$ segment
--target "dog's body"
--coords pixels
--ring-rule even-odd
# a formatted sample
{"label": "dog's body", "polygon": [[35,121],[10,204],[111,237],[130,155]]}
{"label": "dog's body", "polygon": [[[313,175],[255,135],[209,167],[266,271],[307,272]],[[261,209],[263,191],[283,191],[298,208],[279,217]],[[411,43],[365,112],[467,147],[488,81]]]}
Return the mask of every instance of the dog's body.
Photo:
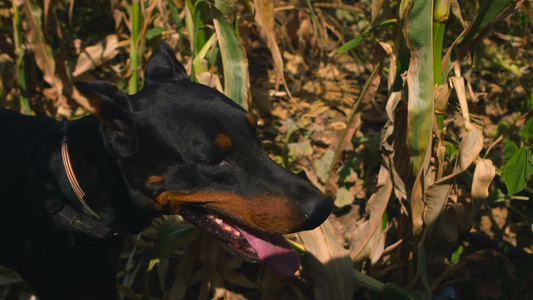
{"label": "dog's body", "polygon": [[[154,53],[147,66],[145,87],[139,93],[129,96],[107,83],[78,83],[76,87],[87,94],[97,113],[77,120],[61,122],[45,118],[24,116],[0,109],[0,264],[17,271],[36,291],[42,299],[116,299],[115,279],[117,256],[125,233],[136,233],[148,226],[154,217],[167,213],[179,213],[192,223],[215,236],[233,252],[253,260],[261,260],[274,271],[287,275],[294,271],[294,259],[278,234],[311,229],[322,223],[331,211],[331,201],[311,185],[277,165],[263,152],[255,134],[254,119],[238,106],[217,91],[189,81],[186,73],[167,44],[162,44]],[[219,226],[222,222],[232,230],[226,230]]]}

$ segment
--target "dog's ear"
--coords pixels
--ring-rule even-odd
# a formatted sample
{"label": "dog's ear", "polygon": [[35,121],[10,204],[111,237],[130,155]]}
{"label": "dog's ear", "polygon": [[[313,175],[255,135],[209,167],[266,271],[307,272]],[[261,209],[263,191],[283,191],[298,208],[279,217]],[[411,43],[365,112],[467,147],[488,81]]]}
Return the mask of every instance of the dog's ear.
{"label": "dog's ear", "polygon": [[160,82],[164,82],[180,80],[190,80],[182,64],[178,61],[172,48],[162,40],[160,45],[153,53],[148,61],[145,73],[145,85]]}
{"label": "dog's ear", "polygon": [[135,124],[133,117],[132,107],[127,94],[111,84],[104,82],[75,82],[75,86],[87,97],[90,103],[95,109],[95,114],[100,121],[104,144],[108,152],[115,157],[126,157],[131,155],[137,151],[138,146],[138,142],[136,134]]}

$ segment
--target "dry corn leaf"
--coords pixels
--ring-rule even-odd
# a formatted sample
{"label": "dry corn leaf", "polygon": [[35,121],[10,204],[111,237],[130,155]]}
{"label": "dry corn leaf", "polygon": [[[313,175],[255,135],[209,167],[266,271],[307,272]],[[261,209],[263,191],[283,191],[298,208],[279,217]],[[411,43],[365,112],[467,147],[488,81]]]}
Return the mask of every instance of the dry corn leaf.
{"label": "dry corn leaf", "polygon": [[1,93],[0,96],[0,100],[5,100],[4,98],[8,95],[13,87],[15,82],[14,80],[16,73],[15,61],[6,53],[0,53],[0,89]]}
{"label": "dry corn leaf", "polygon": [[481,205],[489,194],[489,187],[495,175],[495,169],[491,160],[483,159],[479,159],[476,164],[472,186],[471,199],[466,197],[461,197],[459,203],[452,203],[447,205],[444,211],[439,217],[432,239],[427,248],[430,250],[427,255],[428,274],[430,278],[438,278],[444,268],[444,260],[457,240],[459,233],[464,233],[469,231],[474,222]]}
{"label": "dry corn leaf", "polygon": [[487,159],[478,159],[474,173],[472,186],[471,193],[473,202],[473,206],[472,210],[469,210],[468,213],[475,217],[481,205],[488,196],[489,194],[489,188],[492,181],[495,176],[495,168],[491,160]]}
{"label": "dry corn leaf", "polygon": [[454,76],[450,78],[450,79],[454,89],[456,92],[459,102],[464,121],[465,127],[467,131],[471,130],[473,125],[472,125],[470,121],[468,105],[466,97],[466,90],[465,86],[464,79],[463,77]]}
{"label": "dry corn leaf", "polygon": [[326,220],[321,226],[311,231],[300,232],[298,234],[304,245],[306,250],[306,254],[303,261],[304,267],[315,281],[315,299],[336,299],[340,300],[353,298],[353,269],[352,262],[348,253],[336,239],[333,233],[333,227],[330,221]]}
{"label": "dry corn leaf", "polygon": [[483,145],[483,134],[481,128],[476,126],[464,137],[459,149],[456,164],[452,173],[437,181],[426,190],[425,202],[426,206],[423,217],[424,223],[430,226],[436,221],[445,204],[452,186],[452,179],[459,174],[463,172],[475,161],[482,149]]}
{"label": "dry corn leaf", "polygon": [[370,257],[372,254],[376,253],[376,248],[379,244],[380,238],[383,231],[383,227],[382,218],[390,197],[392,193],[393,187],[390,174],[385,165],[382,165],[378,177],[376,192],[369,198],[366,208],[366,219],[362,224],[357,227],[353,236],[351,239],[353,241],[351,245],[350,254],[353,261],[358,262]]}
{"label": "dry corn leaf", "polygon": [[42,12],[39,7],[33,7],[30,0],[23,1],[22,10],[24,14],[24,21],[27,26],[27,30],[24,31],[25,37],[29,44],[30,48],[33,52],[36,63],[39,68],[43,73],[43,78],[51,87],[48,95],[52,98],[48,98],[57,104],[63,92],[63,82],[57,77],[55,65],[56,65],[54,56],[50,47],[46,42],[41,28],[40,19]]}
{"label": "dry corn leaf", "polygon": [[[483,134],[481,128],[472,124],[472,129],[462,140],[453,172],[437,181],[427,188],[424,196],[425,208],[423,216],[423,220],[425,227],[423,234],[418,246],[418,271],[422,279],[435,276],[438,266],[443,264],[447,250],[456,240],[458,230],[465,215],[462,207],[453,207],[446,209],[447,204],[450,192],[454,184],[454,178],[466,170],[477,158],[483,147]],[[431,271],[428,275],[428,270]]]}
{"label": "dry corn leaf", "polygon": [[267,41],[267,44],[272,56],[276,73],[276,78],[275,85],[278,90],[280,83],[283,84],[290,97],[290,92],[286,84],[284,76],[284,65],[281,53],[276,40],[274,27],[275,23],[274,14],[274,2],[266,0],[257,0],[253,2],[255,7],[255,19],[260,29],[261,33]]}
{"label": "dry corn leaf", "polygon": [[55,60],[52,54],[51,48],[47,45],[41,29],[39,20],[37,19],[37,15],[40,19],[40,14],[42,13],[38,7],[36,7],[34,12],[34,8],[29,0],[23,1],[22,10],[24,14],[24,21],[28,27],[24,32],[30,47],[33,52],[36,62],[39,68],[43,73],[44,80],[53,87],[56,80],[55,75]]}
{"label": "dry corn leaf", "polygon": [[378,13],[382,5],[383,1],[384,0],[372,0],[371,9],[371,19],[372,23],[375,21],[378,15]]}
{"label": "dry corn leaf", "polygon": [[388,120],[382,130],[382,143],[381,143],[385,157],[384,163],[388,165],[388,169],[391,175],[394,188],[394,194],[403,205],[403,201],[407,199],[407,192],[404,181],[395,166],[395,160],[398,160],[394,145],[388,143],[389,138],[396,132],[397,135],[400,130],[405,129],[405,126],[399,126],[395,129],[397,121],[395,115],[395,111],[402,99],[401,92],[393,92],[390,96],[387,102],[386,109]]}
{"label": "dry corn leaf", "polygon": [[92,70],[111,60],[119,53],[118,48],[118,37],[114,34],[110,34],[102,41],[92,46],[88,46],[82,51],[78,57],[72,76],[77,77],[88,71]]}

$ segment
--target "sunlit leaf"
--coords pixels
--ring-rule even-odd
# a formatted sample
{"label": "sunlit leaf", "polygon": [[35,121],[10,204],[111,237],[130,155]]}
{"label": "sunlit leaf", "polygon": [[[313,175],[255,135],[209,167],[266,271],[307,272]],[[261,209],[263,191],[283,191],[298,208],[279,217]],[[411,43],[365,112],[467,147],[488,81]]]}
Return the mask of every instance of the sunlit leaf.
{"label": "sunlit leaf", "polygon": [[533,166],[531,160],[531,148],[523,147],[518,149],[502,169],[502,176],[507,187],[508,195],[513,195],[523,190],[527,185],[527,183],[533,173]]}
{"label": "sunlit leaf", "polygon": [[217,33],[223,67],[224,79],[224,89],[226,95],[247,110],[248,104],[249,83],[248,72],[248,64],[244,52],[234,28],[220,11],[213,7],[214,21],[215,29]]}
{"label": "sunlit leaf", "polygon": [[[257,0],[253,2],[255,10],[255,19],[262,33],[265,37],[274,63],[274,68],[276,71],[276,89],[281,82],[286,87],[283,70],[284,70],[284,64],[280,50],[276,38],[276,32],[274,29],[275,24],[274,11],[274,2],[269,0]],[[287,87],[287,91],[289,91]]]}
{"label": "sunlit leaf", "polygon": [[403,28],[407,43],[411,53],[411,62],[407,73],[408,93],[408,140],[413,162],[414,173],[418,175],[421,171],[427,158],[427,152],[431,144],[434,112],[433,80],[432,21],[433,23],[432,14],[433,7],[431,1],[414,1],[413,5],[409,12]]}
{"label": "sunlit leaf", "polygon": [[194,75],[198,77],[198,74],[204,73],[209,71],[209,66],[207,62],[207,55],[209,51],[213,46],[215,44],[216,38],[216,34],[212,34],[210,38],[206,41],[202,48],[200,49],[196,55],[193,60],[193,68],[195,72]]}
{"label": "sunlit leaf", "polygon": [[292,138],[294,133],[295,133],[301,129],[299,125],[291,118],[289,118],[279,122],[285,126],[286,133],[285,134],[285,140],[286,142],[291,141]]}
{"label": "sunlit leaf", "polygon": [[233,17],[235,9],[235,0],[214,0],[214,4],[217,9],[224,15],[229,17],[229,18],[233,19]]}
{"label": "sunlit leaf", "polygon": [[322,181],[326,180],[332,162],[334,157],[334,153],[332,150],[328,149],[323,155],[320,159],[314,161],[314,166],[316,170],[317,174],[317,175]]}
{"label": "sunlit leaf", "polygon": [[460,257],[463,252],[463,246],[461,245],[459,245],[455,251],[452,254],[450,259],[451,263],[456,264],[459,262]]}
{"label": "sunlit leaf", "polygon": [[72,76],[77,77],[85,73],[86,72],[102,66],[103,64],[112,60],[119,53],[118,44],[118,35],[112,34],[105,37],[105,39],[97,43],[97,44],[86,47],[80,54],[77,59],[75,67],[72,72]]}
{"label": "sunlit leaf", "polygon": [[298,156],[305,155],[311,155],[313,154],[313,150],[311,146],[310,140],[307,140],[302,142],[296,143],[289,143],[288,146],[291,155],[298,157]]}
{"label": "sunlit leaf", "polygon": [[479,159],[476,163],[476,169],[475,167],[472,183],[471,194],[473,202],[473,209],[472,213],[474,217],[482,204],[489,195],[489,189],[493,180],[495,176],[495,169],[494,165],[492,161],[488,159]]}
{"label": "sunlit leaf", "polygon": [[354,197],[347,188],[343,187],[342,187],[337,190],[337,191],[335,199],[335,206],[338,207],[343,207],[349,205],[353,202],[354,198]]}

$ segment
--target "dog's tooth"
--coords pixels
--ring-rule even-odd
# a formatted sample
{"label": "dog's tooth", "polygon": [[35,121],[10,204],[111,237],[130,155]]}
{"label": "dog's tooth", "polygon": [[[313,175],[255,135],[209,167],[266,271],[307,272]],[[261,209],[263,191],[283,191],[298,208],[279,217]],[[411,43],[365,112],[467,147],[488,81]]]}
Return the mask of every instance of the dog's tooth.
{"label": "dog's tooth", "polygon": [[223,224],[223,220],[219,218],[216,218],[214,219],[215,221],[218,225],[222,225]]}
{"label": "dog's tooth", "polygon": [[246,250],[247,252],[255,254],[256,252],[256,250],[255,249],[251,247],[247,247]]}
{"label": "dog's tooth", "polygon": [[235,236],[240,237],[241,235],[240,231],[236,230],[235,229],[234,234]]}
{"label": "dog's tooth", "polygon": [[226,225],[222,228],[224,228],[224,230],[229,232],[232,231],[232,227],[230,225]]}

